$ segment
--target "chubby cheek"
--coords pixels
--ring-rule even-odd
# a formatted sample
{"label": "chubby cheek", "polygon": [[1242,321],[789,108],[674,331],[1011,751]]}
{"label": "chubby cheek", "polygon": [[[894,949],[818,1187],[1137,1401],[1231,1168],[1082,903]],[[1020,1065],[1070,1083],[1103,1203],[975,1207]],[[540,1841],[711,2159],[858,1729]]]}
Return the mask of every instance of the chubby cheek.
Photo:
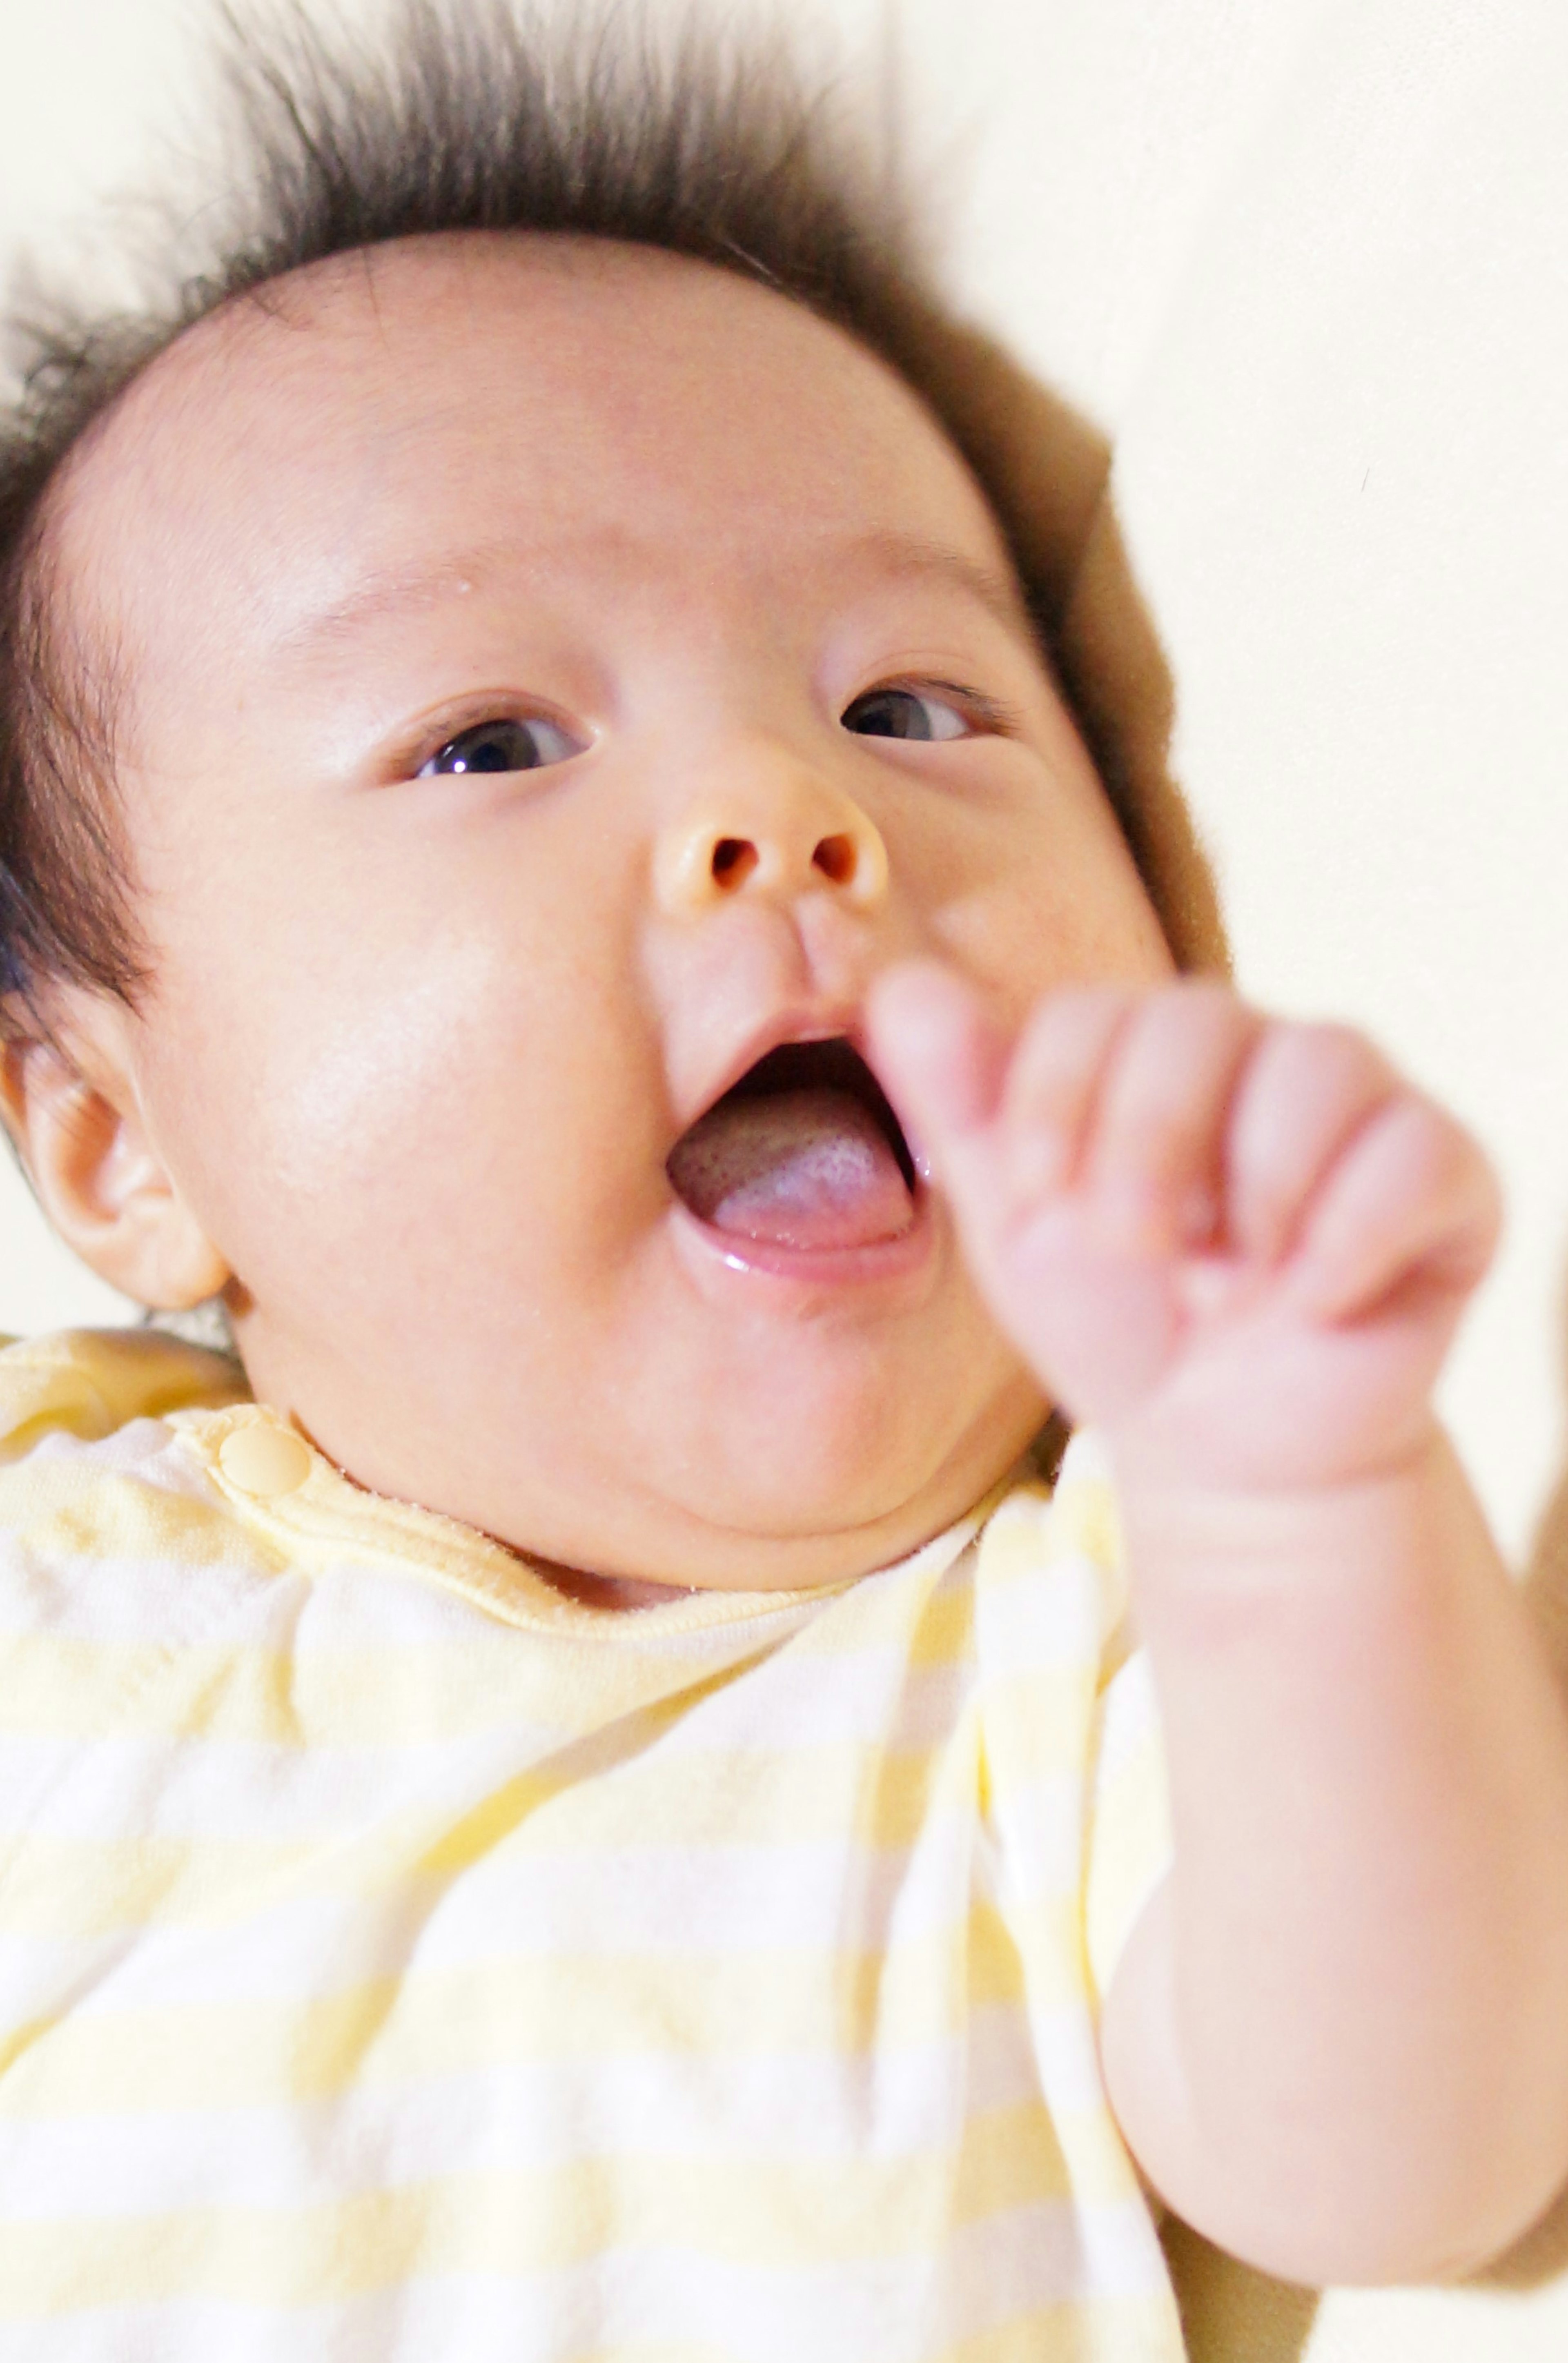
{"label": "chubby cheek", "polygon": [[301,1331],[442,1321],[467,1297],[502,1290],[544,1314],[551,1298],[601,1284],[651,1210],[639,1202],[658,1181],[658,1079],[651,1044],[610,977],[528,960],[482,929],[435,931],[363,958],[324,964],[228,1000],[207,970],[199,990],[164,997],[150,1091],[172,1165],[208,1232],[263,1315]]}
{"label": "chubby cheek", "polygon": [[1035,1001],[1059,985],[1088,980],[1154,984],[1173,973],[1173,960],[1152,905],[1110,812],[1089,807],[1054,817],[1049,826],[1019,830],[1007,860],[944,902],[935,924],[942,951],[993,996],[1013,1025],[1019,1025]]}

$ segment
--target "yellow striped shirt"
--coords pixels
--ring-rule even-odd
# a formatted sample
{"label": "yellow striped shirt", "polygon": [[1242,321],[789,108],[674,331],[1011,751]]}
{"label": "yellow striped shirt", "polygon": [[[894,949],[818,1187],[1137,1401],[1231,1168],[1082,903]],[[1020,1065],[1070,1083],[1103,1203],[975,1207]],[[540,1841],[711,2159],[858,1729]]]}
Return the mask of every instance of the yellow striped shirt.
{"label": "yellow striped shirt", "polygon": [[0,2353],[30,2363],[275,2363],[285,2355],[452,2363],[1156,2363],[1183,2350],[1152,2220],[1108,2110],[1095,2058],[1095,1996],[1166,1855],[1157,1734],[1143,1661],[1124,1652],[1114,1508],[1095,1440],[1074,1438],[1054,1489],[1019,1481],[895,1568],[806,1593],[697,1594],[629,1614],[575,1604],[502,1547],[448,1519],[359,1491],[237,1386],[232,1367],[156,1334],[74,1332],[0,1351]]}

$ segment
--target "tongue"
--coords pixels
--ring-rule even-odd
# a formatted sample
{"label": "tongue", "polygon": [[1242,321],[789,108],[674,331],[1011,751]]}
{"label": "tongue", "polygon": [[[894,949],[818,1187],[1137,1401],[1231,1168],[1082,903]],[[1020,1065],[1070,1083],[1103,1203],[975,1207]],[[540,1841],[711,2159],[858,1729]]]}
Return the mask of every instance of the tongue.
{"label": "tongue", "polygon": [[669,1159],[669,1174],[676,1192],[694,1213],[720,1231],[746,1238],[803,1248],[844,1248],[866,1245],[904,1232],[914,1218],[910,1193],[894,1153],[874,1116],[847,1092],[821,1087],[722,1101],[684,1135]]}

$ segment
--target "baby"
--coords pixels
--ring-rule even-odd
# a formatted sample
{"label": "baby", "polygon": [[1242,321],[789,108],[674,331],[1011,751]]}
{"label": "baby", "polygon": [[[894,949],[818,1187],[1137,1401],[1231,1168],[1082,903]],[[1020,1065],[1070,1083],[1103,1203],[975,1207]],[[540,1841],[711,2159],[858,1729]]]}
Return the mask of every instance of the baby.
{"label": "baby", "polygon": [[1309,2281],[1457,2271],[1519,2233],[1568,2169],[1568,1736],[1547,1672],[1429,1401],[1443,1353],[1494,1245],[1496,1189],[1472,1141],[1354,1033],[1262,1016],[1184,958],[1180,914],[1099,778],[1041,631],[1022,524],[923,357],[941,322],[777,77],[567,66],[483,13],[459,37],[413,11],[392,80],[306,53],[250,99],[264,150],[258,223],[175,316],[61,347],[13,427],[3,496],[7,1123],[49,1217],[93,1269],[151,1308],[225,1304],[243,1370],[152,1332],[58,1337],[0,1357],[9,1459],[0,1487],[0,2346],[16,2357],[975,2358],[1181,2355],[1154,2217],[1163,2202],[1238,2256]]}

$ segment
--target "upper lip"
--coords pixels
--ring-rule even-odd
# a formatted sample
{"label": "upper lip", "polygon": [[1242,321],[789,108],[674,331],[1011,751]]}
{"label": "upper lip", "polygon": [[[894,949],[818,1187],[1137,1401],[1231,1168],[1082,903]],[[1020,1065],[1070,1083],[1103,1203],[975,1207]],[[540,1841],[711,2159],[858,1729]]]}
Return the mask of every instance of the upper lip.
{"label": "upper lip", "polygon": [[740,1040],[702,1102],[676,1138],[680,1138],[730,1093],[772,1053],[793,1046],[817,1043],[842,1043],[854,1052],[863,1070],[858,1088],[855,1077],[836,1077],[877,1114],[912,1187],[924,1168],[917,1148],[906,1134],[899,1116],[865,1055],[865,1033],[859,1011],[851,1007],[817,1007],[808,1010],[780,1010]]}
{"label": "upper lip", "polygon": [[865,1048],[864,1028],[858,1007],[799,1007],[778,1010],[738,1041],[730,1056],[680,1127],[680,1137],[723,1099],[762,1058],[786,1044],[846,1039],[863,1058]]}

